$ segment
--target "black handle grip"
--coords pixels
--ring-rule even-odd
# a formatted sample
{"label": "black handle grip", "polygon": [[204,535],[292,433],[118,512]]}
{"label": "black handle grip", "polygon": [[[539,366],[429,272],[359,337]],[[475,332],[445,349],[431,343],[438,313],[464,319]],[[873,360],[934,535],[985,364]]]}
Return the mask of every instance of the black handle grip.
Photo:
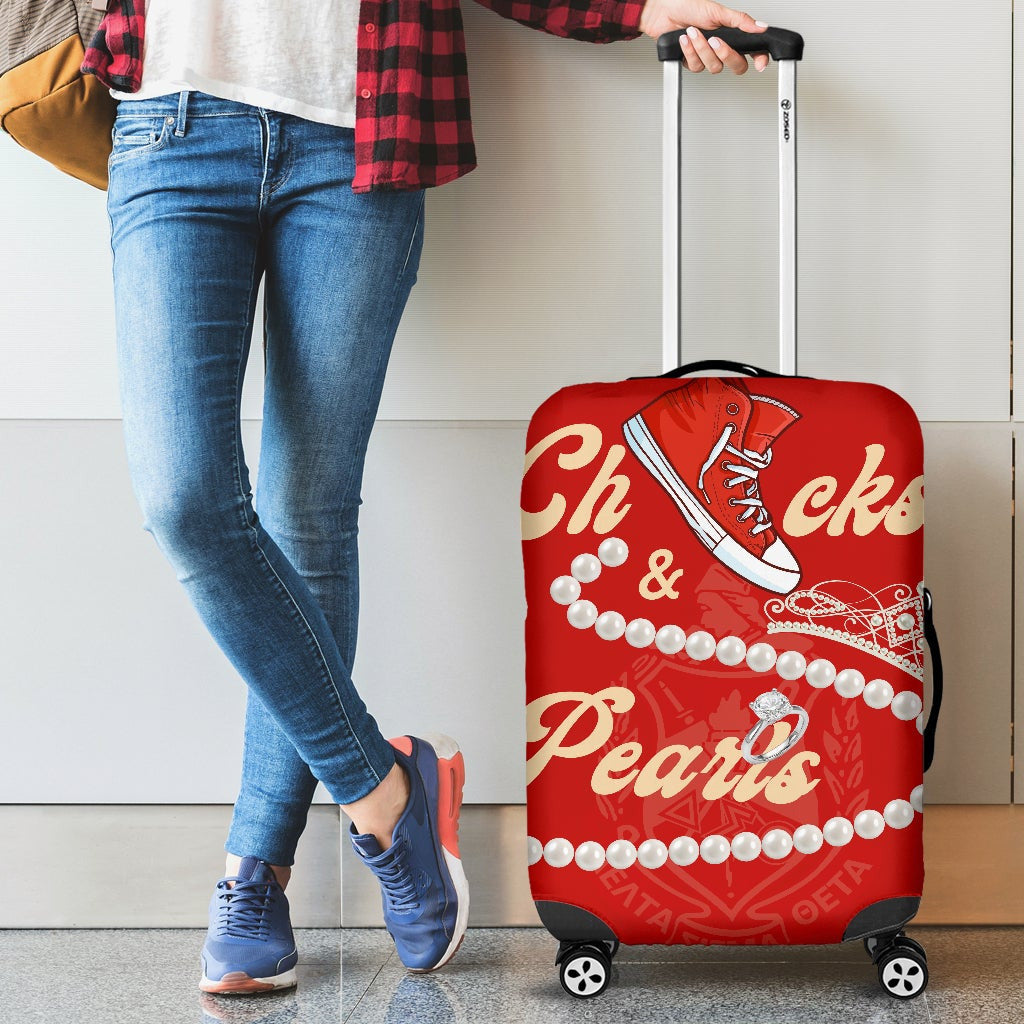
{"label": "black handle grip", "polygon": [[[804,40],[800,34],[786,29],[770,26],[761,33],[750,33],[731,27],[722,27],[711,29],[699,29],[706,38],[716,36],[739,53],[768,52],[773,60],[802,60]],[[657,42],[658,61],[682,60],[680,38],[685,32],[685,28],[661,34]]]}
{"label": "black handle grip", "polygon": [[[791,376],[781,374],[753,365],[730,360],[714,359],[708,359],[688,363],[653,377],[681,377],[691,373],[713,370],[725,371],[755,377],[774,377]],[[633,376],[625,379],[631,380],[644,379],[651,379],[651,376]]]}
{"label": "black handle grip", "polygon": [[932,614],[933,602],[930,590],[923,588],[924,634],[929,648],[932,672],[932,699],[930,712],[923,732],[924,744],[924,770],[927,771],[931,766],[934,756],[935,735],[942,701],[943,687],[943,674],[941,656]]}

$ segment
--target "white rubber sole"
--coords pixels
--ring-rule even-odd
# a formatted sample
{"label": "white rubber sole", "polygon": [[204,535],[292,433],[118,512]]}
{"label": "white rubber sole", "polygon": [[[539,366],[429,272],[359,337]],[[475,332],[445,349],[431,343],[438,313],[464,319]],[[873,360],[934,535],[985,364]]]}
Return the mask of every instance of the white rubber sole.
{"label": "white rubber sole", "polygon": [[288,988],[297,985],[297,970],[293,968],[277,976],[266,978],[250,978],[242,972],[232,972],[219,981],[212,981],[203,975],[199,984],[202,991],[218,995],[250,995],[257,992]]}
{"label": "white rubber sole", "polygon": [[[461,859],[453,855],[442,846],[442,854],[458,899],[457,917],[452,938],[441,959],[432,968],[416,971],[416,973],[428,973],[441,967],[451,959],[463,941],[468,925],[470,898],[468,884]],[[425,733],[420,738],[429,743],[440,760],[449,760],[461,751],[454,739],[441,733]],[[459,806],[461,810],[461,793]]]}
{"label": "white rubber sole", "polygon": [[431,745],[439,759],[450,759],[460,752],[460,748],[454,739],[444,734],[435,732],[428,732],[423,734],[419,737]]}

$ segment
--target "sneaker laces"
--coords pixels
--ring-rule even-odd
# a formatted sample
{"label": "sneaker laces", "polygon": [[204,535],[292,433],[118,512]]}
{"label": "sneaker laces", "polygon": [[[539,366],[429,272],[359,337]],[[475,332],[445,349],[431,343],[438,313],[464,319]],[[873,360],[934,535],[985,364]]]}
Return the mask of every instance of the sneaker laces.
{"label": "sneaker laces", "polygon": [[275,897],[270,893],[271,882],[236,878],[233,887],[227,887],[228,878],[218,882],[218,888],[224,887],[219,895],[218,936],[226,935],[241,938],[266,938],[265,912]]}
{"label": "sneaker laces", "polygon": [[396,835],[384,858],[373,867],[392,909],[399,912],[406,912],[416,909],[419,905],[414,877],[407,864],[405,839]]}
{"label": "sneaker laces", "polygon": [[759,495],[759,472],[770,464],[773,452],[770,448],[762,455],[750,449],[740,450],[728,442],[735,428],[732,424],[727,424],[703,466],[697,483],[708,504],[712,502],[704,487],[704,476],[723,452],[746,461],[749,466],[726,461],[722,464],[724,468],[738,474],[723,481],[723,486],[728,488],[746,484],[744,498],[729,498],[729,505],[743,505],[747,507],[736,518],[743,523],[756,513],[756,522],[748,532],[753,536],[772,528],[771,518]]}

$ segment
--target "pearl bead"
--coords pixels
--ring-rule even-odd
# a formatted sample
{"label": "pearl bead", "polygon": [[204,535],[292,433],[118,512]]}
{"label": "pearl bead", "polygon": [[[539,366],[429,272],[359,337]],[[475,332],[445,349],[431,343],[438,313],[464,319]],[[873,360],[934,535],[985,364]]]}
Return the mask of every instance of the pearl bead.
{"label": "pearl bead", "polygon": [[861,695],[865,687],[865,677],[860,671],[848,668],[843,670],[836,676],[834,685],[837,693],[844,698],[854,698]]}
{"label": "pearl bead", "polygon": [[643,618],[637,618],[630,621],[625,630],[625,639],[632,647],[641,648],[649,646],[653,642],[655,635],[655,627],[651,621]]}
{"label": "pearl bead", "polygon": [[805,824],[797,828],[793,835],[793,845],[801,854],[812,854],[820,850],[823,844],[823,833],[816,825]]}
{"label": "pearl bead", "polygon": [[922,712],[922,702],[916,693],[906,690],[899,693],[892,699],[891,708],[892,714],[901,721],[909,721],[915,718]]}
{"label": "pearl bead", "polygon": [[873,839],[878,837],[882,832],[885,826],[883,815],[874,810],[864,810],[857,814],[854,820],[853,827],[857,835],[865,839]]}
{"label": "pearl bead", "polygon": [[740,638],[733,636],[728,636],[721,639],[718,643],[716,649],[717,658],[724,666],[735,666],[744,661],[746,654],[746,645]]}
{"label": "pearl bead", "polygon": [[854,832],[852,823],[843,816],[835,816],[826,822],[822,831],[825,841],[836,847],[847,845],[852,839]]}
{"label": "pearl bead", "polygon": [[669,846],[669,856],[673,863],[684,867],[693,864],[699,856],[699,846],[694,838],[681,836],[673,840]]}
{"label": "pearl bead", "polygon": [[793,837],[784,829],[772,829],[764,835],[761,845],[763,851],[768,858],[775,860],[781,860],[790,853],[794,845]]}
{"label": "pearl bead", "polygon": [[761,840],[754,832],[741,832],[731,842],[731,853],[737,860],[745,862],[751,861],[757,858],[761,851]]}
{"label": "pearl bead", "polygon": [[915,721],[916,727],[919,733],[923,734],[925,730],[925,716],[923,712],[918,715]]}
{"label": "pearl bead", "polygon": [[565,575],[556,578],[552,583],[550,589],[550,596],[559,604],[568,605],[578,599],[581,589],[579,582],[571,576]]}
{"label": "pearl bead", "polygon": [[605,860],[605,850],[601,844],[593,841],[586,841],[577,848],[575,856],[575,862],[583,871],[595,871],[603,865]]}
{"label": "pearl bead", "polygon": [[598,557],[606,566],[615,567],[622,565],[628,557],[628,545],[619,538],[610,537],[602,541],[598,548]]}
{"label": "pearl bead", "polygon": [[905,631],[911,630],[915,624],[915,620],[914,616],[908,613],[903,613],[897,617],[896,623],[899,628]]}
{"label": "pearl bead", "polygon": [[626,869],[633,865],[637,858],[637,850],[633,843],[627,840],[620,839],[612,842],[607,848],[607,863],[615,869]]}
{"label": "pearl bead", "polygon": [[544,847],[543,855],[546,862],[553,867],[564,867],[572,861],[574,853],[573,845],[566,838],[552,838]]}
{"label": "pearl bead", "polygon": [[539,861],[543,855],[543,847],[539,840],[532,836],[528,836],[527,841],[527,854],[528,864],[531,866]]}
{"label": "pearl bead", "polygon": [[655,643],[659,651],[667,655],[674,655],[683,649],[686,639],[686,634],[681,628],[675,625],[667,624],[659,628],[655,636]]}
{"label": "pearl bead", "polygon": [[571,575],[581,583],[590,583],[597,579],[601,572],[602,564],[595,555],[585,553],[577,556],[571,563]]}
{"label": "pearl bead", "polygon": [[884,620],[883,620],[882,616],[876,613],[870,617],[870,624],[875,627],[878,627],[882,625]]}
{"label": "pearl bead", "polygon": [[906,828],[914,818],[914,809],[908,801],[900,799],[894,799],[885,806],[883,813],[884,820],[890,826],[896,829]]}
{"label": "pearl bead", "polygon": [[626,628],[626,620],[620,613],[613,611],[607,611],[600,614],[595,623],[595,633],[604,640],[613,641],[622,637]]}
{"label": "pearl bead", "polygon": [[730,856],[731,846],[728,840],[722,835],[714,834],[704,838],[700,844],[700,855],[705,862],[712,864],[721,864]]}
{"label": "pearl bead", "polygon": [[579,629],[585,629],[595,624],[598,613],[596,606],[593,602],[584,599],[575,601],[567,608],[567,618],[570,624]]}
{"label": "pearl bead", "polygon": [[711,634],[705,631],[695,631],[686,638],[685,645],[686,652],[693,660],[702,661],[710,659],[716,652],[716,643]]}
{"label": "pearl bead", "polygon": [[746,662],[751,669],[758,672],[766,672],[774,667],[777,657],[777,652],[769,643],[759,642],[748,648],[746,655]]}
{"label": "pearl bead", "polygon": [[816,659],[807,666],[805,676],[809,684],[813,687],[823,689],[831,685],[836,677],[836,669],[832,662],[826,659]]}
{"label": "pearl bead", "polygon": [[637,851],[637,859],[641,866],[650,869],[657,869],[664,865],[668,857],[668,849],[664,843],[655,839],[648,839],[641,844]]}
{"label": "pearl bead", "polygon": [[795,680],[803,676],[807,666],[805,657],[797,651],[787,651],[778,656],[775,667],[779,676],[786,680]]}
{"label": "pearl bead", "polygon": [[909,800],[914,810],[919,813],[923,813],[923,798],[924,792],[923,785],[918,785],[911,792]]}
{"label": "pearl bead", "polygon": [[866,684],[863,693],[863,699],[868,706],[877,709],[882,709],[888,706],[893,699],[894,693],[893,688],[885,679],[876,679]]}

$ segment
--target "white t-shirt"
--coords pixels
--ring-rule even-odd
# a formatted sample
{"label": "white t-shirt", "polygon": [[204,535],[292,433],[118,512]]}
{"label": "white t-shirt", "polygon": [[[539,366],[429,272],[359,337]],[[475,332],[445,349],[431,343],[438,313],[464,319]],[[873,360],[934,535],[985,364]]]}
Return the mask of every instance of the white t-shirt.
{"label": "white t-shirt", "polygon": [[146,0],[141,87],[138,92],[123,92],[110,88],[111,97],[128,100],[158,96],[188,88],[330,124],[354,128],[359,0],[326,0],[298,3],[275,0]]}

